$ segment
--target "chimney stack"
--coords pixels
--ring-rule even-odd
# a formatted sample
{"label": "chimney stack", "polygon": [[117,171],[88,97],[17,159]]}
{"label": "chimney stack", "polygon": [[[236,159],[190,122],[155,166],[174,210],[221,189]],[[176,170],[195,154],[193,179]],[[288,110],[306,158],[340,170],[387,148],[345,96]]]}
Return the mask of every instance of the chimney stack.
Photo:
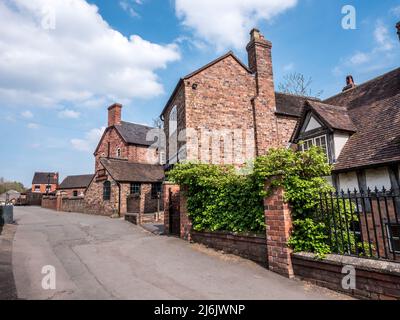
{"label": "chimney stack", "polygon": [[348,75],[346,78],[346,86],[343,88],[342,92],[343,90],[343,92],[353,88],[356,87],[355,82],[354,84],[354,79],[352,75]]}
{"label": "chimney stack", "polygon": [[396,25],[397,33],[400,41],[400,20]]}
{"label": "chimney stack", "polygon": [[252,101],[253,105],[253,110],[255,137],[256,156],[265,155],[270,148],[282,146],[278,134],[278,130],[275,112],[276,108],[274,81],[272,63],[272,43],[264,38],[258,29],[255,28],[250,31],[250,41],[246,48],[248,53],[249,68],[255,76],[256,84],[256,95]]}
{"label": "chimney stack", "polygon": [[110,127],[116,125],[120,125],[121,123],[121,113],[122,105],[117,103],[115,103],[109,107],[108,110],[108,127]]}

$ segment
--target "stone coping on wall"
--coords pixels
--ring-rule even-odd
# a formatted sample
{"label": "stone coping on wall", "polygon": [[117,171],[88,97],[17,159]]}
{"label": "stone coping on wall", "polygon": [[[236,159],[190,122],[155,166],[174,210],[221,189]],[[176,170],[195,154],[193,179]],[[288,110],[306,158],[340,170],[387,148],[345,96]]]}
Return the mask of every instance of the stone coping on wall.
{"label": "stone coping on wall", "polygon": [[400,276],[400,263],[393,262],[381,260],[370,259],[355,257],[332,254],[328,255],[322,259],[319,259],[316,254],[304,252],[299,253],[293,253],[292,256],[301,258],[305,260],[320,262],[326,262],[337,265],[351,265],[357,268],[362,270],[375,272],[384,273],[391,275]]}

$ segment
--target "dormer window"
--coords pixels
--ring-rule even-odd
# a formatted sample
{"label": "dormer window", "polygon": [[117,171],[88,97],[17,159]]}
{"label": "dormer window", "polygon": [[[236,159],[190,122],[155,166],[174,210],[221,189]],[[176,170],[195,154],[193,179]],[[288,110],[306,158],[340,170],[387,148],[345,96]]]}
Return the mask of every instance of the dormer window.
{"label": "dormer window", "polygon": [[327,145],[327,139],[326,135],[322,135],[317,137],[308,139],[303,141],[303,144],[299,146],[299,148],[301,151],[305,151],[309,150],[312,146],[316,146],[322,148],[327,157],[328,160],[329,158],[329,157]]}

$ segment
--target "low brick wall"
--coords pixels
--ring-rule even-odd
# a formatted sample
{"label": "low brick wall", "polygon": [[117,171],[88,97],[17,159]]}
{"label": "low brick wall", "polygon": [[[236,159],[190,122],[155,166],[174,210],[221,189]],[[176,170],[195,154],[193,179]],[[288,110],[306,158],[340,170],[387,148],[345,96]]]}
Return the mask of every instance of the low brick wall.
{"label": "low brick wall", "polygon": [[221,250],[227,253],[231,253],[256,262],[265,266],[268,266],[267,255],[267,246],[266,237],[262,235],[248,234],[237,234],[225,232],[203,232],[191,231],[191,241],[202,244],[214,249]]}
{"label": "low brick wall", "polygon": [[[345,293],[360,299],[371,299],[378,300],[395,299],[400,300],[400,264],[398,263],[374,260],[343,256],[335,255],[328,255],[324,260],[317,260],[314,254],[306,253],[293,253],[292,258],[293,269],[296,277],[333,290]],[[354,266],[356,273],[356,290],[345,290],[342,286],[342,281],[346,274],[342,274],[342,270],[344,266]]]}
{"label": "low brick wall", "polygon": [[68,212],[84,213],[85,211],[85,202],[83,197],[75,197],[73,198],[63,198],[61,202],[61,211]]}
{"label": "low brick wall", "polygon": [[41,206],[44,208],[53,210],[57,210],[57,197],[55,196],[44,196],[42,197]]}

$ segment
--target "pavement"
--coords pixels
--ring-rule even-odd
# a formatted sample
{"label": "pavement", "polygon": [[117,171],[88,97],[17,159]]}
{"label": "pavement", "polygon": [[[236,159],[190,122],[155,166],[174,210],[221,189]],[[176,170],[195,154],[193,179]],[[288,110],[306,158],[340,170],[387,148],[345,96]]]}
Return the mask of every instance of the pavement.
{"label": "pavement", "polygon": [[17,298],[17,293],[14,280],[12,264],[12,244],[16,229],[15,225],[6,224],[6,225],[0,227],[0,300],[13,300]]}
{"label": "pavement", "polygon": [[[205,300],[222,299],[245,300],[286,299],[295,300],[348,299],[346,296],[296,280],[286,279],[254,263],[235,256],[222,254],[199,245],[192,244],[176,238],[156,235],[144,229],[121,219],[112,219],[105,217],[71,213],[62,213],[36,207],[16,207],[13,215],[18,225],[14,238],[12,254],[13,270],[18,299],[148,299],[172,300],[183,299]],[[54,266],[56,289],[42,287],[43,278],[49,279],[49,273],[42,274],[43,266]]]}

